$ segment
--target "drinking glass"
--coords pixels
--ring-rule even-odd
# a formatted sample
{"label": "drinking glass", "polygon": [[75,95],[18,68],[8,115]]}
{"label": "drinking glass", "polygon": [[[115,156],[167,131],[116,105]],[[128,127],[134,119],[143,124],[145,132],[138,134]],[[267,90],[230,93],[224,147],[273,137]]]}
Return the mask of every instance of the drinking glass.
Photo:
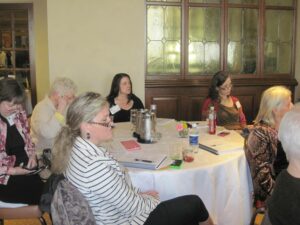
{"label": "drinking glass", "polygon": [[182,143],[178,142],[174,142],[176,143],[170,143],[169,146],[169,155],[170,159],[175,160],[181,160],[182,158]]}
{"label": "drinking glass", "polygon": [[130,121],[132,124],[132,130],[135,131],[136,123],[137,109],[131,109],[130,112]]}

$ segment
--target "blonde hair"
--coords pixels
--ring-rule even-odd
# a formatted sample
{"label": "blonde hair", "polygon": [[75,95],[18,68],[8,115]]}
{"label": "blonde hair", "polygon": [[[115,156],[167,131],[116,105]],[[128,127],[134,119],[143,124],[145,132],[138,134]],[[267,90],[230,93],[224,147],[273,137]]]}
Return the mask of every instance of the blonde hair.
{"label": "blonde hair", "polygon": [[81,132],[80,127],[83,122],[88,122],[92,121],[95,117],[104,107],[108,106],[107,102],[100,94],[92,92],[87,92],[78,96],[71,104],[68,109],[66,117],[66,124],[61,130],[57,136],[52,150],[52,165],[51,169],[53,173],[59,174],[64,172],[68,166],[69,160],[73,145],[77,137],[81,136]]}
{"label": "blonde hair", "polygon": [[59,93],[57,94],[63,95],[67,92],[69,91],[75,94],[76,94],[77,90],[77,86],[76,85],[71,79],[64,77],[59,77],[55,79],[50,88],[49,92],[49,96],[53,95],[55,93]]}
{"label": "blonde hair", "polygon": [[259,111],[254,121],[255,125],[261,122],[262,121],[269,125],[270,126],[274,127],[275,125],[275,120],[273,112],[274,109],[282,107],[284,101],[291,97],[291,91],[287,88],[283,86],[273,86],[264,91],[261,99]]}

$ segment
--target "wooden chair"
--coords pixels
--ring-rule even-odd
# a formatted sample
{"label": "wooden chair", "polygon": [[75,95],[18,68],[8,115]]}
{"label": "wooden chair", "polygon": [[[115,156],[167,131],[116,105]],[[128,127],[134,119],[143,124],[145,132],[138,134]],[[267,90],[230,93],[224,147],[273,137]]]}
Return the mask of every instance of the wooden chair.
{"label": "wooden chair", "polygon": [[4,219],[31,219],[35,218],[38,219],[41,225],[47,225],[47,224],[43,216],[43,214],[41,210],[39,209],[38,205],[32,205],[28,206],[25,206],[13,208],[0,208],[0,225],[4,225]]}

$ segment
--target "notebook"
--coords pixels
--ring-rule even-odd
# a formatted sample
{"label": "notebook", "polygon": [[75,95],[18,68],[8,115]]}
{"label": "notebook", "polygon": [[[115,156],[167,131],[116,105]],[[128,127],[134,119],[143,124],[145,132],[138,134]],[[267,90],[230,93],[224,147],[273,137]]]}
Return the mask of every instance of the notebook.
{"label": "notebook", "polygon": [[140,150],[141,148],[141,146],[134,140],[126,140],[124,141],[120,141],[121,143],[127,151],[131,151]]}
{"label": "notebook", "polygon": [[208,134],[203,136],[199,138],[199,148],[203,149],[218,155],[230,153],[243,150],[244,142],[244,138],[238,133],[234,131],[229,131],[228,130],[229,134],[225,136],[214,135],[210,135]]}
{"label": "notebook", "polygon": [[167,162],[167,155],[163,154],[144,154],[146,153],[140,154],[130,154],[118,155],[120,156],[116,158],[123,166],[128,167],[140,168],[152,170],[160,169],[161,168],[167,166],[172,163],[172,161],[168,162],[170,164],[165,165],[165,162]]}

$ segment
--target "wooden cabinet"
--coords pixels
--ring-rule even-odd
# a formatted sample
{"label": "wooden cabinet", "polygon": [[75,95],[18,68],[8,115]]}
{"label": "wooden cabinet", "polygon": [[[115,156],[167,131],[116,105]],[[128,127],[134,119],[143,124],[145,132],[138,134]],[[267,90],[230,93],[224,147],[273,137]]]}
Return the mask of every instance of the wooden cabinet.
{"label": "wooden cabinet", "polygon": [[34,70],[34,59],[32,41],[32,4],[0,4],[0,77],[13,77],[26,89],[26,93],[30,93],[28,101],[35,103],[36,99],[35,77]]}
{"label": "wooden cabinet", "polygon": [[257,113],[262,92],[269,87],[275,85],[284,85],[290,88],[293,92],[297,82],[294,78],[297,2],[296,0],[279,1],[271,0],[202,0],[146,0],[146,57],[145,78],[146,108],[152,103],[158,104],[158,116],[186,120],[199,120],[201,116],[201,106],[208,93],[210,78],[218,71],[225,71],[230,73],[234,86],[231,94],[238,97],[244,109],[248,123],[253,121]]}

